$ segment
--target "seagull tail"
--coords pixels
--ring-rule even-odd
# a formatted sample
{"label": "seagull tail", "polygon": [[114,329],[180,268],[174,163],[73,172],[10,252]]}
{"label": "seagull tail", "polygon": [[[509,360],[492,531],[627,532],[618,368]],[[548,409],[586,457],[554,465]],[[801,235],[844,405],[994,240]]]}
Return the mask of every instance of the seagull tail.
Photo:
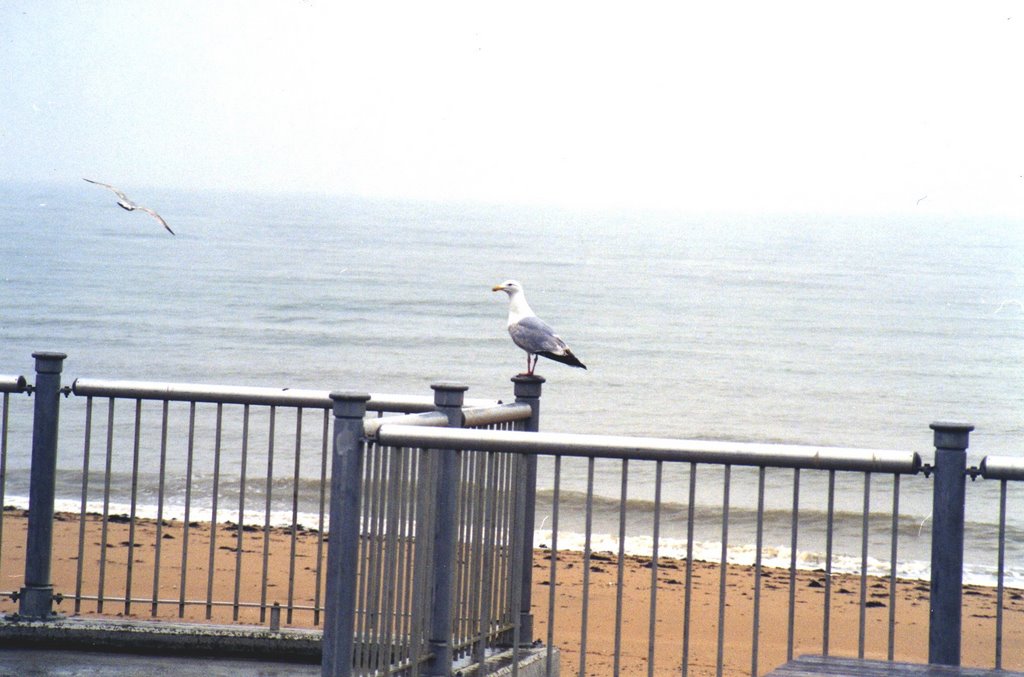
{"label": "seagull tail", "polygon": [[585,365],[566,347],[564,354],[557,354],[549,352],[545,352],[537,353],[552,360],[566,364],[570,366],[587,369]]}

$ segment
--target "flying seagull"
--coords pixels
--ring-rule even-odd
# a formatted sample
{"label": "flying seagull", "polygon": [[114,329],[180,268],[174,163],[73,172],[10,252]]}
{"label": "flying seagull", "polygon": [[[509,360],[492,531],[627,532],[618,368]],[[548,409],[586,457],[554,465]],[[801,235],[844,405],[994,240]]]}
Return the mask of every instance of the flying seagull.
{"label": "flying seagull", "polygon": [[117,204],[124,209],[128,211],[140,210],[150,215],[160,222],[163,226],[170,234],[175,235],[174,231],[170,227],[166,222],[157,212],[150,208],[137,204],[131,200],[120,190],[108,184],[84,178],[87,182],[107,188],[116,194],[119,198]]}
{"label": "flying seagull", "polygon": [[575,367],[586,369],[585,365],[574,355],[563,340],[556,334],[552,328],[536,316],[526,301],[522,286],[518,281],[509,280],[493,287],[492,291],[505,291],[509,297],[508,330],[515,344],[527,353],[527,375],[533,375],[539,355]]}

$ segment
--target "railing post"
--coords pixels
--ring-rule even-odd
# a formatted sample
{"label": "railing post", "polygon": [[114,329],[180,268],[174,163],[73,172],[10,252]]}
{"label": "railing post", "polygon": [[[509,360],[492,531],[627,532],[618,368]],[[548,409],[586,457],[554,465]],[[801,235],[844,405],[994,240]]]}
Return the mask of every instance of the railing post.
{"label": "railing post", "polygon": [[[431,656],[426,665],[424,674],[430,677],[446,677],[451,675],[453,663],[452,637],[454,626],[454,592],[457,533],[457,511],[459,468],[459,454],[454,450],[441,449],[432,451],[437,457],[437,489],[434,499],[434,511],[432,603],[429,613],[428,643]],[[434,391],[434,402],[437,409],[449,416],[449,427],[462,427],[462,407],[467,386],[440,382],[431,386]]]}
{"label": "railing post", "polygon": [[[522,533],[522,558],[519,621],[519,630],[520,645],[526,646],[532,644],[533,636],[532,593],[533,550],[536,501],[537,457],[533,454],[524,456],[525,472],[519,477],[525,484],[524,495],[523,517],[521,525]],[[532,407],[532,414],[525,424],[525,432],[535,432],[539,431],[540,399],[544,378],[536,375],[519,375],[512,378],[516,402],[527,403]]]}
{"label": "railing post", "polygon": [[935,422],[930,426],[934,433],[935,456],[933,474],[933,519],[932,534],[929,638],[929,663],[959,666],[961,650],[962,584],[966,472],[966,451],[973,425],[962,423]]}
{"label": "railing post", "polygon": [[30,479],[29,509],[24,586],[19,593],[19,615],[32,619],[46,619],[52,616],[53,586],[51,579],[51,565],[60,392],[62,366],[67,354],[52,352],[35,352],[34,415]]}
{"label": "railing post", "polygon": [[360,520],[359,515],[363,455],[362,450],[364,416],[369,395],[361,392],[332,392],[330,396],[333,402],[334,426],[329,517],[327,575],[321,670],[322,677],[347,677],[352,674],[356,605],[356,588],[359,565]]}

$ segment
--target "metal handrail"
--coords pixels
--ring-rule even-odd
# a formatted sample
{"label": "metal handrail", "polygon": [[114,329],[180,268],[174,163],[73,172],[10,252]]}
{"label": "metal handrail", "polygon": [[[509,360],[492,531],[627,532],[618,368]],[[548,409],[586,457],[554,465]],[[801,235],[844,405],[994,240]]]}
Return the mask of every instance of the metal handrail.
{"label": "metal handrail", "polygon": [[[266,405],[330,409],[332,405],[330,391],[322,390],[241,386],[227,386],[198,384],[77,378],[70,389],[75,396],[117,397],[135,399],[206,402],[211,403]],[[420,413],[435,410],[432,397],[385,394],[372,394],[367,406],[368,410],[381,412]],[[475,399],[466,401],[467,406],[494,406],[499,401],[486,399]]]}
{"label": "metal handrail", "polygon": [[444,427],[450,423],[447,415],[438,411],[429,411],[427,412],[382,418],[365,419],[364,424],[364,434],[367,438],[374,439],[380,427],[386,424],[417,426]]}
{"label": "metal handrail", "polygon": [[463,410],[463,427],[471,428],[529,419],[533,412],[532,408],[528,403],[516,402],[488,407],[471,407]]}
{"label": "metal handrail", "polygon": [[982,459],[979,467],[980,475],[986,479],[1015,480],[1024,480],[1024,458],[1019,457],[999,456],[987,456]]}
{"label": "metal handrail", "polygon": [[16,376],[0,375],[0,392],[10,393],[11,392],[24,392],[27,386],[27,382],[24,376]]}
{"label": "metal handrail", "polygon": [[422,447],[579,457],[640,459],[644,460],[707,463],[730,465],[915,474],[921,470],[921,459],[918,453],[908,451],[772,444],[716,442],[654,438],[576,434],[393,426],[385,424],[378,429],[377,440],[382,444],[399,447]]}

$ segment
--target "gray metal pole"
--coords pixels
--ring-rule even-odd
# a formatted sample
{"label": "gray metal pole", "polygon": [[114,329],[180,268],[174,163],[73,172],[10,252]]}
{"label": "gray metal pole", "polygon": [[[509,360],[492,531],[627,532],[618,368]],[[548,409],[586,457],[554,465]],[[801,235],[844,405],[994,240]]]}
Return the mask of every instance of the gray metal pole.
{"label": "gray metal pole", "polygon": [[930,607],[929,640],[929,663],[959,666],[961,650],[962,583],[966,470],[966,451],[973,425],[962,423],[936,422],[930,426],[934,433],[935,454],[934,469]]}
{"label": "gray metal pole", "polygon": [[352,673],[360,530],[359,514],[363,455],[362,451],[363,421],[369,394],[358,392],[332,392],[334,423],[334,435],[331,473],[330,516],[324,625],[322,645],[321,677],[349,677]]}
{"label": "gray metal pole", "polygon": [[[535,519],[537,470],[537,455],[532,454],[524,456],[525,471],[520,480],[525,483],[522,531],[522,552],[520,612],[520,645],[527,646],[532,644],[533,636],[532,594],[533,547]],[[540,400],[544,378],[536,375],[520,375],[512,378],[516,402],[526,403],[531,406],[533,413],[525,424],[525,432],[539,432]]]}
{"label": "gray metal pole", "polygon": [[[433,554],[432,606],[430,612],[428,643],[431,656],[425,667],[425,675],[429,677],[446,677],[451,675],[453,663],[452,637],[454,625],[454,594],[456,543],[458,526],[457,521],[458,480],[459,472],[459,452],[448,449],[433,450],[438,459],[438,485],[434,501],[435,519]],[[462,427],[462,407],[467,386],[447,383],[433,384],[435,407],[449,417],[449,427]]]}
{"label": "gray metal pole", "polygon": [[51,579],[51,567],[60,390],[62,366],[67,354],[52,352],[35,352],[34,418],[30,480],[29,510],[24,584],[19,597],[19,615],[32,619],[46,619],[52,616],[53,585]]}

